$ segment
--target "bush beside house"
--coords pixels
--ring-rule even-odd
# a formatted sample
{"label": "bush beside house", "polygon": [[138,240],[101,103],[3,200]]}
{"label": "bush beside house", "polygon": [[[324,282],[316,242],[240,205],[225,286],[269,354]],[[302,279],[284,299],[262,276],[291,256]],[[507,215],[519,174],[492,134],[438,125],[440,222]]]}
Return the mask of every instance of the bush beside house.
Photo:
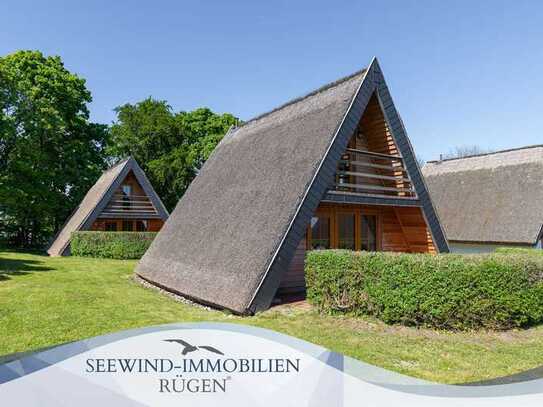
{"label": "bush beside house", "polygon": [[543,250],[539,249],[527,248],[505,247],[501,247],[496,249],[496,253],[505,254],[527,255],[543,256]]}
{"label": "bush beside house", "polygon": [[156,232],[116,232],[81,231],[72,233],[71,246],[71,255],[78,256],[118,259],[140,259],[146,251],[157,234]]}
{"label": "bush beside house", "polygon": [[372,315],[390,323],[451,329],[465,329],[484,328],[501,330],[519,327],[524,327],[543,322],[543,256],[539,256],[511,253],[500,253],[484,255],[460,255],[444,254],[438,255],[353,252],[337,250],[311,251],[306,257],[306,275],[308,290],[307,298],[322,312],[363,314]]}

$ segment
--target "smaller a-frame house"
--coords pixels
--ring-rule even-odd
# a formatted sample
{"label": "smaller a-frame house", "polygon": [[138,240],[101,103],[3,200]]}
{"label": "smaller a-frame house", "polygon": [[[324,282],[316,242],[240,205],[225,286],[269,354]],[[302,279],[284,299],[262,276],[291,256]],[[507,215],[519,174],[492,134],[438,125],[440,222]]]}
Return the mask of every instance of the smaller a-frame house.
{"label": "smaller a-frame house", "polygon": [[369,67],[314,91],[230,130],[213,152],[138,265],[135,273],[152,283],[195,300],[244,314],[266,309],[271,303],[278,290],[303,291],[305,286],[303,261],[306,251],[327,248],[373,251],[447,252],[448,246],[403,125],[393,103],[378,63],[374,59]]}
{"label": "smaller a-frame house", "polygon": [[47,251],[50,256],[70,255],[71,234],[76,231],[85,230],[108,231],[159,231],[169,215],[166,209],[144,173],[134,158],[130,157],[114,165],[103,173],[55,237]]}

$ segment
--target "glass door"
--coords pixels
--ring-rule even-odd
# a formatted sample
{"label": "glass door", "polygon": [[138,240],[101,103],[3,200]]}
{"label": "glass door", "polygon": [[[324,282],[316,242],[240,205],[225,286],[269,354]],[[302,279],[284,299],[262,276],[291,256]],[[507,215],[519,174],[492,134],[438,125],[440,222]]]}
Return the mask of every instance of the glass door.
{"label": "glass door", "polygon": [[337,228],[337,248],[340,249],[356,250],[357,247],[356,242],[356,212],[338,212],[336,224]]}
{"label": "glass door", "polygon": [[309,250],[330,249],[362,250],[367,251],[377,251],[381,250],[381,232],[380,217],[377,209],[368,209],[364,207],[357,207],[352,205],[342,207],[336,206],[325,207],[318,210],[311,220],[307,232],[306,248]]}
{"label": "glass door", "polygon": [[377,217],[374,215],[369,215],[361,214],[361,234],[360,232],[361,239],[361,250],[368,251],[378,251],[377,238]]}

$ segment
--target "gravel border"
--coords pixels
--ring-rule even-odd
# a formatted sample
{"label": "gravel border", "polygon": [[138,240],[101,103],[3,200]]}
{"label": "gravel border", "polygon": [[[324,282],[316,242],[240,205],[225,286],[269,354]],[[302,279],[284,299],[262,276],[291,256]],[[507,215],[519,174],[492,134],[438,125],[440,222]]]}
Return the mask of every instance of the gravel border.
{"label": "gravel border", "polygon": [[163,295],[167,296],[177,302],[183,303],[189,305],[202,309],[209,311],[218,311],[210,307],[190,300],[182,296],[166,290],[160,287],[154,285],[150,283],[144,279],[135,274],[133,276],[133,280],[137,283],[144,287],[158,292]]}

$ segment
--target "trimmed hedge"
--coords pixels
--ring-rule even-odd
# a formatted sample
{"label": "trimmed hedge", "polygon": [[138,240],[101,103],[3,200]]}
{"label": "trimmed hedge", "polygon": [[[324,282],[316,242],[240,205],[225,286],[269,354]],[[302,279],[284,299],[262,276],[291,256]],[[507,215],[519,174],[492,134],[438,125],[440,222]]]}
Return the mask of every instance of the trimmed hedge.
{"label": "trimmed hedge", "polygon": [[82,231],[72,233],[71,240],[71,255],[78,256],[119,259],[140,259],[149,247],[157,233],[155,232],[112,232],[90,231]]}
{"label": "trimmed hedge", "polygon": [[464,255],[447,254],[435,255],[355,252],[339,250],[310,251],[306,259],[307,299],[322,312],[362,314],[375,316],[387,323],[460,330],[482,328],[502,330],[533,325],[543,322],[543,256],[512,254]]}
{"label": "trimmed hedge", "polygon": [[543,249],[525,248],[505,247],[501,247],[496,249],[496,253],[505,254],[530,255],[543,256]]}

